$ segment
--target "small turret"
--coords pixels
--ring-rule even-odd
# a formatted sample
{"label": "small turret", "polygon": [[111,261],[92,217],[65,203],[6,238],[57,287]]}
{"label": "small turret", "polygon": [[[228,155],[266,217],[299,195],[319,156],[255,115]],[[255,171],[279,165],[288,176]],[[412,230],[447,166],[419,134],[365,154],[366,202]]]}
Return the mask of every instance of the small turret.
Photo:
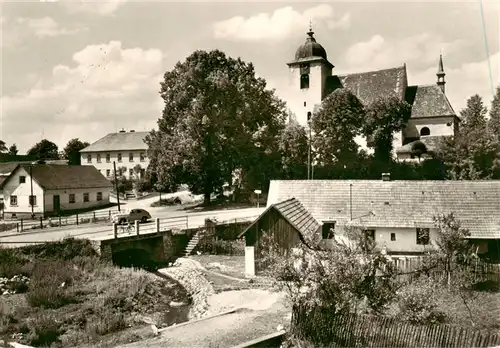
{"label": "small turret", "polygon": [[440,87],[444,94],[445,92],[445,83],[446,85],[445,78],[446,73],[445,75],[443,64],[442,55],[441,53],[440,56],[438,67],[437,77],[438,77],[437,81],[437,85],[440,86]]}

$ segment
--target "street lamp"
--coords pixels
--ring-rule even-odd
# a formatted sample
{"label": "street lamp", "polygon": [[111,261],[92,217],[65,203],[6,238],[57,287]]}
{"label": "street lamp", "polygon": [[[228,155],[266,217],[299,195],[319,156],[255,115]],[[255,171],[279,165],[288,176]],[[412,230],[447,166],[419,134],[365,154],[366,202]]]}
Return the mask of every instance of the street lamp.
{"label": "street lamp", "polygon": [[311,120],[312,114],[309,110],[309,112],[307,112],[307,120],[309,131],[308,157],[307,175],[307,179],[309,180],[311,176],[310,174],[311,168],[311,126]]}

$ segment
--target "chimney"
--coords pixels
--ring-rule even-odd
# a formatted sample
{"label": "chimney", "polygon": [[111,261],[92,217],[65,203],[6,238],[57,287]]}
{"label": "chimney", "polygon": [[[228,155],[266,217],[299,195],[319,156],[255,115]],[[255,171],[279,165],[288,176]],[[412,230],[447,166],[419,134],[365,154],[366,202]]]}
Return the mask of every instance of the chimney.
{"label": "chimney", "polygon": [[130,130],[131,133],[136,131],[134,130]]}
{"label": "chimney", "polygon": [[390,181],[390,173],[382,173],[382,181]]}

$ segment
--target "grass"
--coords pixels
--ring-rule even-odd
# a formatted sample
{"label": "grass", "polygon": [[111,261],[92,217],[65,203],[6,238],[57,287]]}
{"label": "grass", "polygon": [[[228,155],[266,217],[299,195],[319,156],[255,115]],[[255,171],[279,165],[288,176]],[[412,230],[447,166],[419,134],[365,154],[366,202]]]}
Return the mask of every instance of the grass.
{"label": "grass", "polygon": [[187,320],[187,307],[174,308],[170,307],[170,301],[189,302],[186,291],[177,283],[168,277],[163,279],[145,271],[116,267],[100,260],[91,247],[90,242],[81,240],[66,240],[62,242],[20,249],[0,249],[0,277],[21,274],[27,275],[30,279],[24,293],[5,296],[0,296],[0,337],[7,337],[20,343],[38,347],[112,347],[143,338],[153,332],[145,321],[153,322],[159,327],[172,322],[181,322]]}

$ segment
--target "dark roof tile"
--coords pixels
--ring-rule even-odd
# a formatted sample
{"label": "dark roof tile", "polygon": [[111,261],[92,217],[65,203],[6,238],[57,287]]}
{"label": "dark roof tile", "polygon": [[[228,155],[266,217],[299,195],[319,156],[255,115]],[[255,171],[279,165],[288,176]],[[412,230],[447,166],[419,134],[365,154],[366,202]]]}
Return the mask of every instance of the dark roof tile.
{"label": "dark roof tile", "polygon": [[439,86],[435,85],[427,85],[423,86],[409,86],[406,91],[406,101],[412,105],[412,110],[411,117],[415,118],[449,116],[456,116],[456,115],[448,99]]}
{"label": "dark roof tile", "polygon": [[138,150],[147,150],[147,146],[143,139],[150,133],[148,132],[119,132],[117,133],[111,133],[98,140],[80,151],[81,153],[92,152],[117,151]]}

